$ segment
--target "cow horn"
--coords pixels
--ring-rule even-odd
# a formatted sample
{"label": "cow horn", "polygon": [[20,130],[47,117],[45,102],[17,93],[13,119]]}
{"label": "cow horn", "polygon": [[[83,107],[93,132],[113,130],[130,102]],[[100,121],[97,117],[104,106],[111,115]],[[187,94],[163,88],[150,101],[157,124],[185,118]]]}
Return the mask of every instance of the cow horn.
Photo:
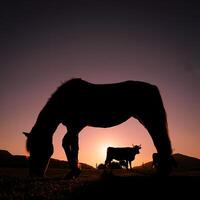
{"label": "cow horn", "polygon": [[29,136],[29,133],[25,132],[22,133],[27,137]]}

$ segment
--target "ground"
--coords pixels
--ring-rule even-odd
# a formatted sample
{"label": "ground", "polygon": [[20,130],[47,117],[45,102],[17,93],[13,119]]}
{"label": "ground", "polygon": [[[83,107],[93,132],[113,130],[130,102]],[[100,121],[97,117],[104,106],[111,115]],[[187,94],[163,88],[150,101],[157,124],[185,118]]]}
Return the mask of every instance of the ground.
{"label": "ground", "polygon": [[198,188],[200,181],[200,176],[190,175],[173,175],[167,178],[158,178],[151,175],[153,174],[143,173],[136,169],[132,171],[128,171],[123,169],[115,170],[99,170],[93,169],[83,170],[80,176],[76,179],[70,180],[66,180],[63,178],[66,170],[62,169],[48,169],[46,178],[31,178],[27,176],[27,169],[17,169],[9,168],[11,169],[0,168],[0,200],[11,200],[15,199],[22,200],[46,200],[83,199],[109,199],[131,197],[140,197],[138,198],[146,197],[160,199],[172,198],[176,194],[180,196],[187,197],[190,199],[198,195]]}

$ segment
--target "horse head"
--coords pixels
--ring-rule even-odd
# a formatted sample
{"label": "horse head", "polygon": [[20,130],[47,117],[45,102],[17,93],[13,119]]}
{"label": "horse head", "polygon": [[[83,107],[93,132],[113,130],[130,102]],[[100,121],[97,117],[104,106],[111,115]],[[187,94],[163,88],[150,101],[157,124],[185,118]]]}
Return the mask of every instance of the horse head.
{"label": "horse head", "polygon": [[53,150],[52,139],[46,138],[41,137],[42,134],[30,133],[23,132],[23,134],[27,137],[26,144],[26,148],[29,153],[29,172],[30,176],[32,176],[43,177],[47,168],[50,158],[53,153]]}

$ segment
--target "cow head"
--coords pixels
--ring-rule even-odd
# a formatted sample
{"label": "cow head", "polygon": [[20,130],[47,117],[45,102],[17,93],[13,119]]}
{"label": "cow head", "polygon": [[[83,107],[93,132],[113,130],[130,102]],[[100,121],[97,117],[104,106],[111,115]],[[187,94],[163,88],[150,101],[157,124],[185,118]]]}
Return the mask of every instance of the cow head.
{"label": "cow head", "polygon": [[133,149],[134,149],[136,154],[137,154],[141,153],[139,151],[141,148],[141,144],[139,145],[133,145]]}

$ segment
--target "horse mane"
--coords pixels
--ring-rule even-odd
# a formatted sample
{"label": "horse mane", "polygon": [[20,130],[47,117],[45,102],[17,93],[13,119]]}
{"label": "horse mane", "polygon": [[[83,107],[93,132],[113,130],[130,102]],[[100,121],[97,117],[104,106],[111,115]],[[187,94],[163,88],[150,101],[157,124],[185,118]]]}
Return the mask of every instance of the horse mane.
{"label": "horse mane", "polygon": [[59,86],[56,91],[57,92],[61,90],[66,87],[70,87],[69,86],[71,87],[73,85],[78,85],[76,84],[80,85],[78,84],[86,82],[85,83],[87,82],[81,78],[73,78],[71,79],[70,79],[66,81]]}
{"label": "horse mane", "polygon": [[61,84],[55,91],[51,96],[48,101],[50,101],[54,100],[55,97],[61,98],[62,97],[65,95],[66,95],[66,91],[72,91],[76,88],[80,86],[80,85],[84,83],[88,83],[89,85],[89,83],[85,81],[80,78],[73,78]]}

